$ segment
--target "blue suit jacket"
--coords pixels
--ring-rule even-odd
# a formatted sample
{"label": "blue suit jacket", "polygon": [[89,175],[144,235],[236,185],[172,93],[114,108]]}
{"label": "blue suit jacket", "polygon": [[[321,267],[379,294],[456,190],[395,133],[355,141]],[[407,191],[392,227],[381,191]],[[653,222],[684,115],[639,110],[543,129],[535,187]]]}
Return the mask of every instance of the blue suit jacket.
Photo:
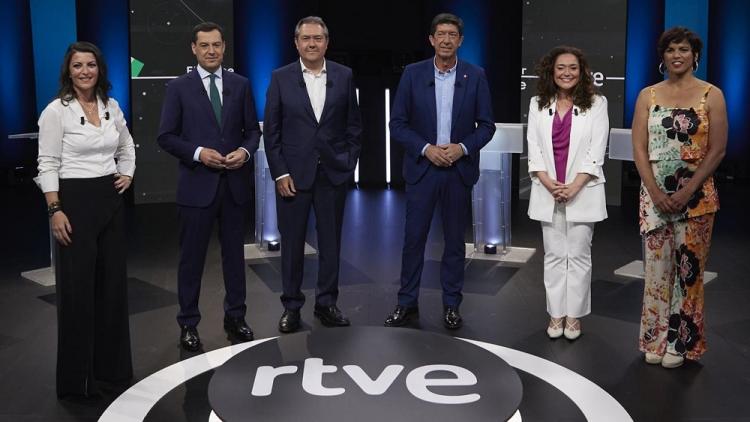
{"label": "blue suit jacket", "polygon": [[327,82],[325,102],[320,121],[316,120],[306,88],[299,60],[289,64],[273,71],[266,97],[264,120],[264,145],[272,177],[277,178],[284,174],[290,174],[297,189],[309,189],[315,181],[318,161],[333,185],[340,185],[349,180],[355,168],[360,151],[361,118],[357,102],[351,69],[326,59]]}
{"label": "blue suit jacket", "polygon": [[[431,164],[427,158],[420,154],[426,143],[435,144],[437,136],[437,118],[434,75],[434,58],[407,65],[401,78],[391,111],[390,130],[391,138],[403,146],[406,152],[403,164],[403,173],[405,181],[410,184],[415,184],[421,179]],[[459,60],[457,66],[452,112],[451,143],[463,143],[469,153],[454,164],[458,170],[465,185],[471,186],[477,182],[479,175],[479,150],[489,142],[495,131],[490,92],[484,70],[472,64]]]}
{"label": "blue suit jacket", "polygon": [[215,149],[224,156],[240,147],[244,147],[250,154],[251,159],[238,169],[226,171],[228,184],[235,202],[243,204],[249,201],[252,195],[253,166],[252,157],[259,145],[260,133],[250,85],[246,78],[223,69],[223,101],[221,126],[217,121],[208,96],[197,70],[192,71],[168,83],[162,110],[158,141],[161,148],[179,159],[179,174],[176,200],[179,205],[198,207],[208,206],[215,196],[221,172],[193,160],[196,148],[200,146]]}

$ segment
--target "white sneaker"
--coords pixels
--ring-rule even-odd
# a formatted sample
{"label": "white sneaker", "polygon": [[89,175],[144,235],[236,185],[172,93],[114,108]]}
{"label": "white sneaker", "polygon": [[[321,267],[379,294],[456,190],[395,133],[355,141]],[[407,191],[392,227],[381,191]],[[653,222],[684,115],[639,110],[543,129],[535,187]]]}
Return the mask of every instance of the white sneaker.
{"label": "white sneaker", "polygon": [[646,352],[645,355],[645,362],[649,364],[654,364],[652,365],[661,364],[662,362],[662,356],[659,355],[655,353]]}
{"label": "white sneaker", "polygon": [[661,366],[665,368],[676,368],[681,366],[684,362],[684,357],[680,355],[676,355],[671,353],[666,353],[662,359]]}
{"label": "white sneaker", "polygon": [[554,319],[556,318],[551,318],[549,324],[547,328],[547,333],[550,338],[554,339],[558,338],[562,336],[564,331],[563,326],[563,322],[564,318]]}
{"label": "white sneaker", "polygon": [[580,320],[573,318],[566,318],[564,333],[565,337],[569,340],[574,340],[581,336]]}

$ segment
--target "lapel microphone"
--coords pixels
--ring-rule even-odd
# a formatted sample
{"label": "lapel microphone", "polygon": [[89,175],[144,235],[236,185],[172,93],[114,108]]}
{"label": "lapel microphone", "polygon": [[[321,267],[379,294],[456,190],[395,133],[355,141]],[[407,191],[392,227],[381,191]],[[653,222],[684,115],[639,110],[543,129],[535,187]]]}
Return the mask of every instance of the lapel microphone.
{"label": "lapel microphone", "polygon": [[333,82],[329,79],[327,79],[326,83],[326,87],[329,88],[331,88],[333,86]]}
{"label": "lapel microphone", "polygon": [[435,86],[435,84],[434,79],[428,81],[428,86],[431,87]]}
{"label": "lapel microphone", "polygon": [[574,107],[573,112],[574,110],[574,115],[577,116],[579,115],[579,112],[577,107]]}
{"label": "lapel microphone", "polygon": [[[106,121],[110,119],[110,114],[107,110],[104,117]],[[84,116],[81,116],[80,119],[80,123],[81,125],[85,125],[85,120]]]}
{"label": "lapel microphone", "polygon": [[550,109],[552,108],[548,109],[549,115],[552,116],[553,116],[553,112],[554,113],[552,109]]}
{"label": "lapel microphone", "polygon": [[300,79],[299,82],[300,87],[301,87],[305,88],[306,86],[304,79]]}

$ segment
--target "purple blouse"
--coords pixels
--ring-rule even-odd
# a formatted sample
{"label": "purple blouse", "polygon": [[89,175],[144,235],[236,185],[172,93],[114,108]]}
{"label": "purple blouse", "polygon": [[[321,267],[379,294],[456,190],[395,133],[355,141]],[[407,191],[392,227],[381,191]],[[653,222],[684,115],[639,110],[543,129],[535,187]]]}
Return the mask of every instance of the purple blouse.
{"label": "purple blouse", "polygon": [[565,177],[569,148],[572,117],[572,106],[561,120],[557,112],[554,115],[552,130],[552,141],[553,151],[557,180],[561,183],[565,183]]}

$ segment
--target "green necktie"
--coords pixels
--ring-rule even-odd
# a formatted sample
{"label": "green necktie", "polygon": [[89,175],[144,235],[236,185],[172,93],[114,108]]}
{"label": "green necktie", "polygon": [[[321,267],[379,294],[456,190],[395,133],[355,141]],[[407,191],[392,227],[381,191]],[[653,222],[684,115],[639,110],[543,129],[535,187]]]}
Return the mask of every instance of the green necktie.
{"label": "green necktie", "polygon": [[210,93],[210,98],[211,104],[217,121],[220,127],[222,123],[221,113],[222,115],[222,105],[221,100],[218,89],[215,83],[215,79],[218,77],[214,74],[209,74],[210,81],[210,85],[209,89]]}

